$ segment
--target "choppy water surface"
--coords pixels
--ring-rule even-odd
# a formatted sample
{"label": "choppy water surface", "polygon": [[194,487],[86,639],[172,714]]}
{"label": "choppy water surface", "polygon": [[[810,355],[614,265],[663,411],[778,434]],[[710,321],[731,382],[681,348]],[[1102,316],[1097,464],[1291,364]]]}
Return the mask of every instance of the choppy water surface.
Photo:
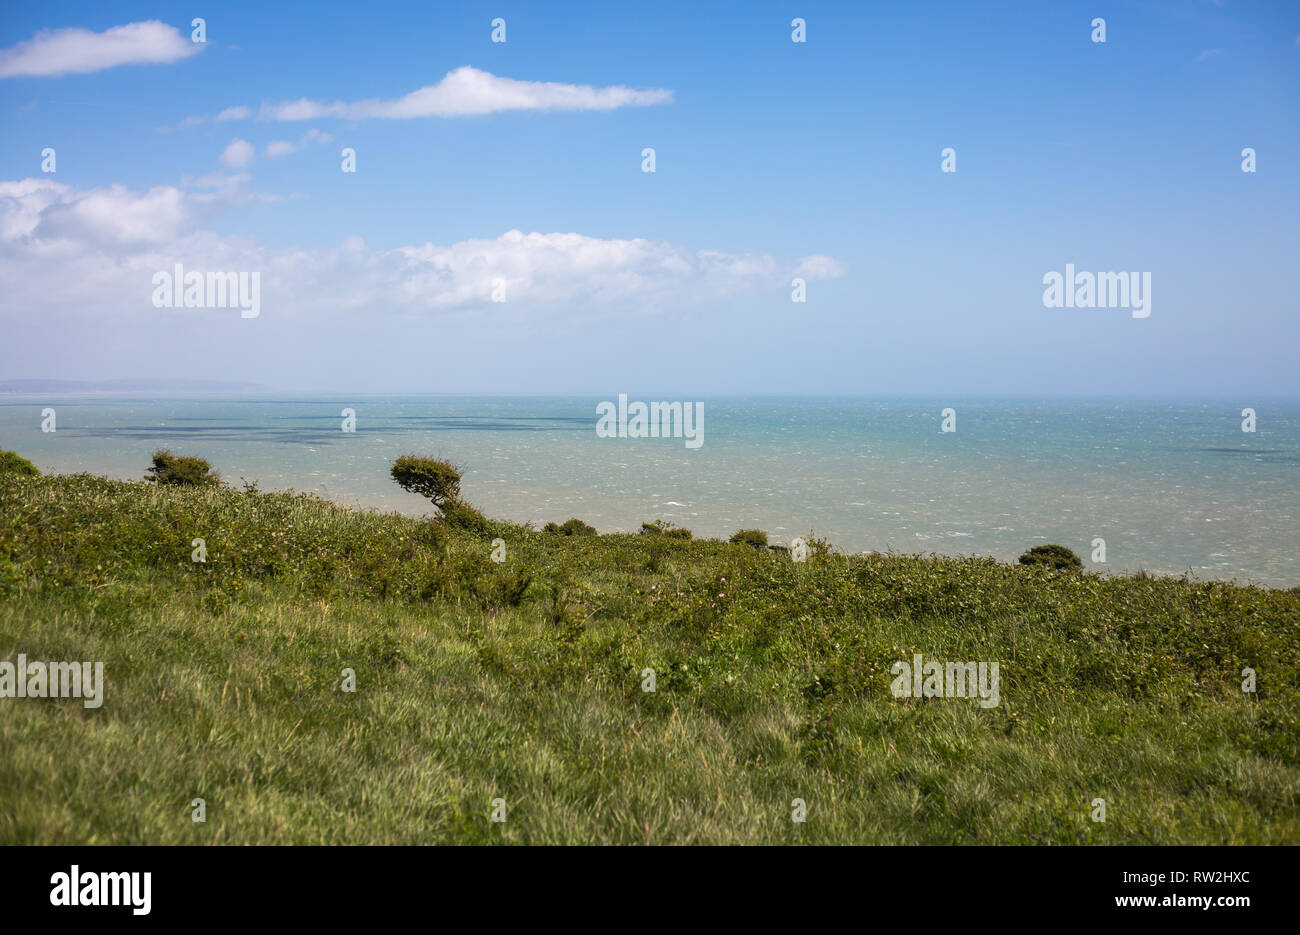
{"label": "choppy water surface", "polygon": [[[705,398],[704,445],[689,451],[681,439],[610,439],[595,435],[597,398],[145,398],[0,397],[0,447],[21,452],[46,470],[140,478],[157,446],[207,458],[228,480],[256,479],[263,488],[296,488],[365,507],[423,514],[426,502],[395,487],[387,467],[396,455],[410,451],[447,457],[467,467],[464,494],[489,515],[539,523],[577,515],[603,531],[639,529],[640,522],[663,518],[706,536],[724,536],[742,527],[763,527],[776,542],[812,531],[847,551],[869,549],[993,555],[1010,560],[1035,543],[1061,542],[1088,559],[1094,537],[1105,538],[1109,570],[1192,571],[1198,578],[1246,579],[1277,586],[1300,586],[1297,509],[1300,498],[1300,400],[1075,401]],[[940,411],[949,406],[957,411],[957,432],[940,433]],[[1241,431],[1241,410],[1250,405],[1259,415],[1255,434]],[[57,433],[41,433],[41,409],[56,408]],[[356,433],[341,432],[343,408],[356,410]]]}

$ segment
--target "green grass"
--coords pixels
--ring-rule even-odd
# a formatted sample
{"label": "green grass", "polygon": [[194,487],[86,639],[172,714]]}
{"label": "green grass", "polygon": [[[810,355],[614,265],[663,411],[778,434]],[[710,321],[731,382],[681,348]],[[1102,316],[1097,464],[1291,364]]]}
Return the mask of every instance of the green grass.
{"label": "green grass", "polygon": [[[105,704],[91,711],[74,699],[0,699],[0,843],[1297,843],[1300,839],[1300,593],[1178,579],[1062,573],[974,558],[843,556],[815,548],[806,563],[744,545],[656,536],[557,536],[502,522],[456,524],[351,511],[305,495],[171,488],[91,477],[0,474],[0,659],[103,660]],[[970,699],[893,699],[889,665],[916,652],[935,659],[1000,661],[1001,705],[986,710]],[[1258,694],[1242,693],[1240,671],[1258,670]],[[207,823],[189,820],[194,797],[207,800]],[[1107,822],[1090,821],[1091,800],[1107,799]],[[207,563],[190,561],[194,537],[206,539]],[[343,668],[356,670],[356,693],[339,691]],[[489,821],[493,798],[506,800],[507,821]],[[641,691],[642,669],[657,670],[657,692]],[[489,561],[496,536],[508,543],[505,563]],[[807,822],[792,822],[792,798],[807,801]]]}

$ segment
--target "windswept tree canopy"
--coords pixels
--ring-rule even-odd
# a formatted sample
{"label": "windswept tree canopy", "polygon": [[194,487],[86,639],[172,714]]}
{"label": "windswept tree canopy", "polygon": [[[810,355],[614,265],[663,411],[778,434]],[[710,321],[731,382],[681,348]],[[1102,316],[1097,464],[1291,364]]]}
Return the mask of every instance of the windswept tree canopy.
{"label": "windswept tree canopy", "polygon": [[394,462],[391,469],[391,475],[395,482],[405,490],[428,498],[435,507],[441,508],[459,498],[462,470],[447,460],[411,455],[402,455]]}

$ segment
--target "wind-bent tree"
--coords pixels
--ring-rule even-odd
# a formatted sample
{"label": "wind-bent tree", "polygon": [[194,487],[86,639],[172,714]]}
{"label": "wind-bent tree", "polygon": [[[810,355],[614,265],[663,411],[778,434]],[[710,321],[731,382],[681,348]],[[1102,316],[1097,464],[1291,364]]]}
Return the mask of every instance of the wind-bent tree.
{"label": "wind-bent tree", "polygon": [[462,470],[447,460],[410,455],[402,455],[393,463],[390,473],[395,482],[405,490],[426,497],[439,509],[458,500]]}

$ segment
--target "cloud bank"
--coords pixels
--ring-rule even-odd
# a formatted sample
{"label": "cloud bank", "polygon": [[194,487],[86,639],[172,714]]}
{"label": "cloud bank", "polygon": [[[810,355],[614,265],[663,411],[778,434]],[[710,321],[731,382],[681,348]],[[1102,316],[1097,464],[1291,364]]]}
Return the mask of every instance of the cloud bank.
{"label": "cloud bank", "polygon": [[[165,185],[137,193],[119,185],[85,191],[41,178],[0,182],[0,279],[12,287],[1,316],[28,316],[36,309],[44,318],[115,320],[147,323],[178,311],[155,309],[150,302],[152,274],[180,263],[192,270],[261,272],[263,317],[316,323],[364,314],[369,321],[457,312],[520,312],[531,316],[562,316],[583,310],[597,314],[652,314],[740,295],[785,292],[793,275],[817,280],[844,275],[843,265],[825,255],[785,261],[766,253],[695,249],[661,240],[593,238],[576,233],[508,231],[495,238],[377,249],[354,236],[329,249],[274,248],[247,237],[214,233],[203,226],[213,212],[248,199],[241,189],[248,176],[239,176],[197,180],[189,190]],[[193,315],[221,315],[222,311],[189,311]]]}
{"label": "cloud bank", "polygon": [[56,77],[61,75],[91,73],[121,65],[171,63],[196,54],[203,47],[181,35],[176,28],[155,20],[150,20],[113,27],[99,34],[80,28],[39,31],[33,38],[0,51],[0,77]]}

